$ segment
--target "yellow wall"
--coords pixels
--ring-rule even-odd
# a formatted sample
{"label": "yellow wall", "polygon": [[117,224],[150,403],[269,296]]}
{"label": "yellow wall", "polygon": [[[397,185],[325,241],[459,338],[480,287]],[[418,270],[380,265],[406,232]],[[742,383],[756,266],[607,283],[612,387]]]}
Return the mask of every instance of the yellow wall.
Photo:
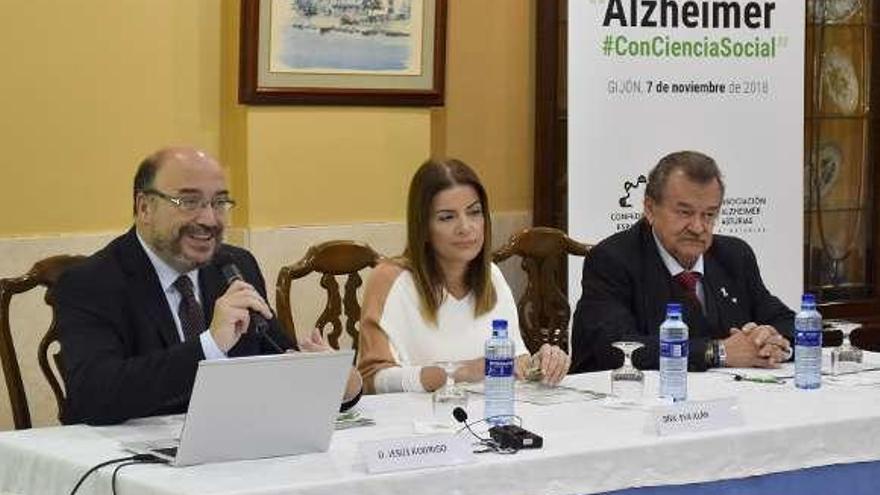
{"label": "yellow wall", "polygon": [[493,211],[531,210],[532,200],[534,138],[534,11],[536,2],[525,0],[451,0],[449,8],[447,54],[447,81],[446,104],[435,119],[441,122],[446,154],[460,158],[476,168],[487,187]]}
{"label": "yellow wall", "polygon": [[130,222],[130,180],[140,158],[165,143],[193,143],[219,155],[229,169],[233,192],[243,205],[234,218],[236,226],[253,227],[401,220],[404,214],[405,188],[412,170],[430,154],[456,156],[475,165],[487,184],[496,211],[531,209],[531,187],[533,91],[532,42],[533,1],[525,0],[450,0],[449,7],[446,108],[436,109],[297,107],[243,107],[236,104],[239,0],[90,0],[86,2],[3,1],[0,25],[0,58],[5,70],[0,82],[0,145],[3,151],[0,175],[0,237],[123,230]]}
{"label": "yellow wall", "polygon": [[330,224],[367,221],[400,220],[405,213],[406,191],[411,173],[430,153],[430,120],[428,109],[306,108],[256,108],[248,111],[248,169],[251,204],[250,227],[262,227],[284,225]]}
{"label": "yellow wall", "polygon": [[220,8],[216,0],[151,0],[147,1],[91,0],[83,2],[48,0],[4,1],[0,7],[0,56],[4,72],[0,80],[0,150],[0,237],[120,229],[130,223],[130,181],[137,162],[160,143],[181,142],[194,143],[216,153],[219,141],[219,34]]}
{"label": "yellow wall", "polygon": [[233,212],[232,222],[236,226],[248,226],[250,207],[248,181],[247,152],[247,107],[237,104],[238,86],[240,0],[222,0],[221,48],[220,111],[220,127],[221,131],[220,154],[221,163],[227,168],[231,191],[239,203]]}

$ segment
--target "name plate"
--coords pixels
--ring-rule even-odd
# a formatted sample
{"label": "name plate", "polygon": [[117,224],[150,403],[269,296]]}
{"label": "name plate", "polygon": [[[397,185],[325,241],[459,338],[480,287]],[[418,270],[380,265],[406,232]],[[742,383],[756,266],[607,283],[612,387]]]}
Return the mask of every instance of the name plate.
{"label": "name plate", "polygon": [[476,461],[470,442],[455,435],[448,434],[410,437],[386,440],[362,442],[359,447],[366,464],[369,473],[378,473],[470,463]]}
{"label": "name plate", "polygon": [[653,428],[659,436],[663,436],[694,432],[709,431],[744,425],[744,421],[736,397],[704,401],[687,401],[653,408],[651,420],[653,424]]}

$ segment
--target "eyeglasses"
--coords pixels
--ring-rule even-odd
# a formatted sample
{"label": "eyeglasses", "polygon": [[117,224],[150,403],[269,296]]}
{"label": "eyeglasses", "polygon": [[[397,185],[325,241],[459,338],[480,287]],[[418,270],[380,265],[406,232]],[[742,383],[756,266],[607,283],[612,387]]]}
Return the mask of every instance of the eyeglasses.
{"label": "eyeglasses", "polygon": [[232,209],[235,205],[235,201],[230,198],[223,196],[217,196],[210,199],[206,199],[197,194],[193,194],[178,196],[171,196],[154,189],[147,189],[142,191],[145,194],[154,195],[167,201],[182,211],[192,213],[199,211],[208,206],[218,213],[225,213]]}

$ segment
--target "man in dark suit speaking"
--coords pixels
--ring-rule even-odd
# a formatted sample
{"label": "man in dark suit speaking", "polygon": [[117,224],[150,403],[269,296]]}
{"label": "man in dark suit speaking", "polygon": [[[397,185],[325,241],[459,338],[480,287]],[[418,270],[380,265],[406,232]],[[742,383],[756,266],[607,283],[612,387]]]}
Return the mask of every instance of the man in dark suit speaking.
{"label": "man in dark suit speaking", "polygon": [[[222,168],[212,156],[187,146],[162,149],[141,162],[133,183],[135,226],[84,262],[66,271],[56,286],[57,329],[59,333],[67,398],[62,414],[63,423],[112,424],[136,417],[184,412],[188,405],[199,360],[274,353],[300,347],[284,335],[266,302],[265,282],[252,254],[221,242],[233,201],[230,197]],[[361,378],[353,370],[344,399],[353,404],[359,396]],[[220,269],[231,264],[237,265],[241,278],[230,282]],[[310,341],[300,343],[304,350],[322,350],[327,346],[315,335]],[[255,315],[260,315],[268,321],[265,338],[254,331]]]}
{"label": "man in dark suit speaking", "polygon": [[587,254],[583,268],[582,295],[575,312],[572,334],[573,373],[619,367],[623,357],[610,345],[617,340],[641,341],[645,346],[634,353],[634,365],[644,369],[657,368],[659,364],[659,326],[665,318],[666,302],[681,302],[689,332],[689,369],[704,370],[711,367],[771,367],[791,357],[790,339],[793,333],[793,312],[767,290],[761,278],[754,253],[745,242],[737,238],[713,234],[724,192],[721,174],[714,160],[699,152],[683,151],[665,155],[650,173],[644,199],[644,217],[633,226],[602,241]]}

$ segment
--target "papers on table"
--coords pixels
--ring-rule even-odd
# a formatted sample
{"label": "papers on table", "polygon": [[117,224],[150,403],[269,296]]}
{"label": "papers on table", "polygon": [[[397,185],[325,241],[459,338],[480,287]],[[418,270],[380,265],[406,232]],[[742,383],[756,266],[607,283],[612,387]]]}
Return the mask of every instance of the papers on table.
{"label": "papers on table", "polygon": [[740,376],[746,381],[756,382],[759,380],[765,380],[770,383],[780,380],[790,379],[794,377],[794,368],[793,363],[785,363],[779,368],[770,369],[752,368],[716,368],[708,370],[709,373],[714,373],[728,375],[732,377]]}
{"label": "papers on table", "polygon": [[640,400],[629,400],[623,399],[610,395],[601,402],[601,406],[608,409],[631,410],[649,412],[658,407],[667,406],[674,404],[672,398],[651,396],[644,394]]}
{"label": "papers on table", "polygon": [[775,385],[785,385],[793,376],[793,369],[789,370],[784,368],[776,369],[729,368],[723,368],[721,369],[711,369],[706,372],[722,375],[730,376],[730,380],[748,383]]}
{"label": "papers on table", "polygon": [[[880,385],[880,365],[865,363],[847,363],[847,370],[834,374],[829,364],[825,363],[822,370],[823,382],[836,385],[855,386]],[[741,381],[755,383],[780,384],[790,384],[794,376],[794,363],[786,363],[778,369],[736,368],[724,368],[707,370],[711,373],[730,375],[734,380],[738,375]]]}
{"label": "papers on table", "polygon": [[850,366],[854,366],[860,369],[838,373],[835,375],[827,373],[823,369],[823,381],[829,385],[842,386],[875,386],[880,385],[880,367],[866,365],[864,364],[850,364]]}
{"label": "papers on table", "polygon": [[[524,381],[516,381],[516,401],[523,402],[541,406],[572,402],[600,400],[606,398],[608,394],[587,389],[582,389],[566,386],[547,386],[538,382]],[[468,392],[480,395],[484,394],[483,383],[472,383],[464,386]]]}
{"label": "papers on table", "polygon": [[335,420],[335,430],[341,430],[358,427],[375,425],[375,421],[373,419],[363,416],[360,411],[353,409],[349,410],[338,414]]}

